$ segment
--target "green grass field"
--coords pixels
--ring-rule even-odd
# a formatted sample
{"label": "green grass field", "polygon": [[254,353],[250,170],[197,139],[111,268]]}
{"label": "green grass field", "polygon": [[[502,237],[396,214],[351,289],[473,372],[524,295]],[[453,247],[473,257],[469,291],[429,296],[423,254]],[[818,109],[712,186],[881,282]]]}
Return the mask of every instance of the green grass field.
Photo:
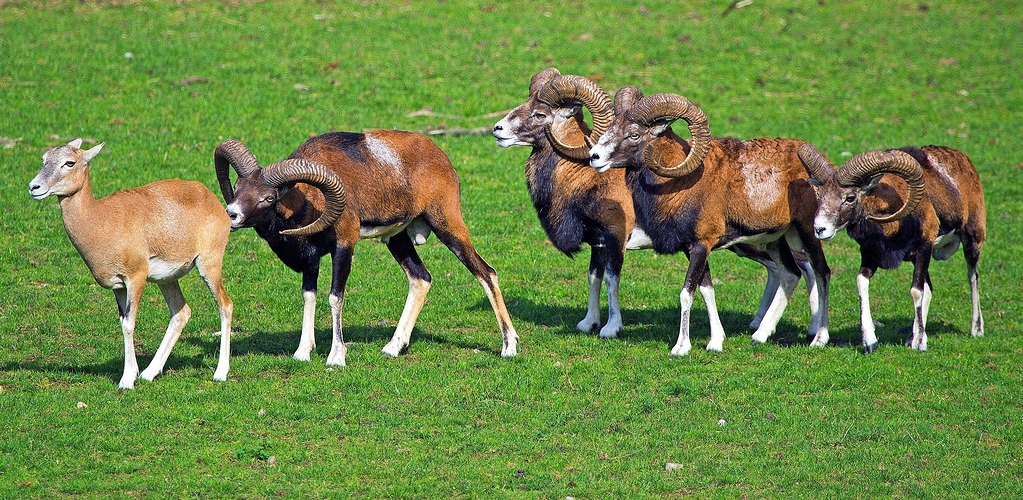
{"label": "green grass field", "polygon": [[[1023,494],[1023,378],[1021,337],[1023,168],[1023,6],[1014,1],[848,1],[660,2],[261,2],[77,2],[0,0],[0,240],[0,498],[108,497],[259,498],[673,498],[1017,498]],[[723,353],[707,353],[708,327],[702,299],[693,306],[694,351],[683,359],[668,356],[678,329],[678,296],[687,264],[683,255],[627,254],[621,289],[625,329],[619,340],[603,341],[573,328],[585,311],[587,252],[570,261],[547,242],[526,191],[523,170],[528,149],[500,149],[489,135],[436,135],[461,177],[464,214],[477,248],[495,269],[521,340],[519,357],[501,360],[497,322],[478,283],[435,238],[419,249],[435,280],[407,353],[396,360],[379,354],[401,314],[408,283],[381,243],[369,240],[358,245],[344,313],[349,366],[331,371],[324,363],[330,340],[329,271],[321,273],[316,351],[310,364],[293,360],[301,322],[300,277],[283,266],[251,229],[232,233],[225,266],[228,291],[235,302],[232,369],[227,383],[213,383],[219,320],[207,289],[195,273],[181,282],[194,312],[161,377],[119,394],[124,346],[112,294],[95,283],[65,234],[56,200],[33,201],[26,192],[46,150],[76,137],[107,144],[90,169],[97,196],[164,178],[198,179],[217,192],[211,153],[222,139],[239,138],[265,163],[283,158],[311,135],[336,130],[486,128],[526,98],[530,76],[546,66],[593,78],[611,93],[625,85],[686,95],[706,111],[715,135],[793,137],[811,141],[836,162],[868,149],[942,143],[971,156],[986,188],[988,235],[980,266],[986,337],[969,336],[970,300],[962,253],[930,267],[935,288],[929,319],[929,352],[921,354],[903,347],[900,329],[912,320],[911,266],[877,274],[870,291],[882,345],[876,355],[861,355],[855,277],[859,262],[857,245],[844,234],[824,244],[832,270],[831,346],[812,350],[801,341],[810,320],[805,288],[799,287],[771,343],[750,347],[748,326],[767,278],[761,267],[722,251],[712,255],[717,297],[728,338]],[[140,366],[147,366],[166,328],[167,310],[155,285],[144,296],[136,333]]]}

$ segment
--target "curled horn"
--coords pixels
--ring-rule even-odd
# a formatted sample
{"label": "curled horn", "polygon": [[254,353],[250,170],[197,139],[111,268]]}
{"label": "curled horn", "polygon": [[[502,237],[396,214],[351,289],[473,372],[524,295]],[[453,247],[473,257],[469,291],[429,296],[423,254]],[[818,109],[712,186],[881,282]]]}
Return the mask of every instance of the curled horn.
{"label": "curled horn", "polygon": [[638,87],[631,85],[620,88],[616,93],[614,99],[614,111],[616,115],[624,115],[638,100],[643,98],[643,93]]}
{"label": "curled horn", "polygon": [[215,151],[214,160],[216,173],[225,202],[230,205],[234,198],[234,192],[229,173],[229,168],[233,166],[239,177],[248,177],[257,172],[261,169],[255,157],[241,141],[230,139],[218,145]]}
{"label": "curled horn", "polygon": [[811,178],[820,183],[825,182],[836,170],[834,166],[816,147],[809,143],[804,143],[798,149],[797,154]]}
{"label": "curled horn", "polygon": [[319,189],[325,197],[325,206],[322,214],[317,220],[306,226],[299,228],[280,231],[282,235],[301,236],[317,233],[333,225],[345,210],[347,199],[345,188],[340,178],[332,170],[320,163],[302,159],[287,159],[264,168],[262,172],[263,182],[272,187],[277,188],[287,183],[301,182],[309,184]]}
{"label": "curled horn", "polygon": [[536,94],[539,89],[551,79],[557,76],[560,76],[560,72],[555,68],[547,68],[540,71],[534,75],[531,79],[529,90],[530,95]]}
{"label": "curled horn", "polygon": [[897,220],[909,214],[923,200],[925,184],[922,167],[912,156],[902,151],[893,150],[891,151],[869,151],[855,156],[842,166],[835,175],[837,183],[844,187],[849,187],[859,185],[868,178],[885,173],[891,173],[897,175],[905,180],[909,190],[906,202],[898,211],[888,216],[867,215],[867,219],[879,223],[885,223]]}
{"label": "curled horn", "polygon": [[643,152],[643,162],[656,174],[668,177],[682,177],[696,170],[702,163],[709,151],[711,140],[711,135],[707,118],[703,111],[684,97],[676,94],[655,94],[638,100],[626,114],[627,119],[649,126],[658,121],[665,120],[672,122],[678,119],[686,121],[692,137],[690,143],[691,149],[684,161],[672,167],[664,167],[661,156],[654,149],[652,144],[647,144]]}
{"label": "curled horn", "polygon": [[571,75],[555,76],[540,88],[536,95],[538,100],[553,107],[560,107],[570,101],[579,101],[590,111],[593,121],[592,131],[584,140],[584,144],[575,147],[566,145],[557,138],[548,124],[545,128],[546,135],[554,148],[569,158],[582,161],[589,161],[589,149],[594,145],[609,127],[614,114],[612,103],[609,95],[594,82],[582,76]]}

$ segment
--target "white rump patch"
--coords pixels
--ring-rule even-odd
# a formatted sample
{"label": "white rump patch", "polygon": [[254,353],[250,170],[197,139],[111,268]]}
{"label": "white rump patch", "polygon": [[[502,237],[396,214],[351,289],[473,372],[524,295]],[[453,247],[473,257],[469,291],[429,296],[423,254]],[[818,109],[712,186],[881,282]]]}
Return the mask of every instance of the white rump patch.
{"label": "white rump patch", "polygon": [[637,225],[630,234],[626,243],[626,250],[640,250],[653,248],[652,241],[649,235],[641,228]]}
{"label": "white rump patch", "polygon": [[372,156],[381,163],[396,168],[401,167],[401,159],[388,143],[370,134],[365,134],[365,141],[367,148]]}

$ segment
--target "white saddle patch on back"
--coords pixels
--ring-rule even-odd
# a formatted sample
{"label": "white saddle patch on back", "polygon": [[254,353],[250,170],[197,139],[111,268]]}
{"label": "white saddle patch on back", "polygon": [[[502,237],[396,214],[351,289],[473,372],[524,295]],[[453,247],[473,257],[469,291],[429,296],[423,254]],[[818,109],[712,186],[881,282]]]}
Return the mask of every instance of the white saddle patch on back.
{"label": "white saddle patch on back", "polygon": [[365,141],[367,148],[373,157],[382,164],[397,168],[401,167],[401,159],[393,149],[384,141],[370,134],[365,134]]}

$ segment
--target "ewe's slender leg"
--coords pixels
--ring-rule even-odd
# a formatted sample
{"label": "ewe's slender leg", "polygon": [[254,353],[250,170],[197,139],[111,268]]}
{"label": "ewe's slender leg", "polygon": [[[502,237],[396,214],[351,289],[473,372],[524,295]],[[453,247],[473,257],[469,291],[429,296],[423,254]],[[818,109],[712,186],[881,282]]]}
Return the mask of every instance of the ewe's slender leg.
{"label": "ewe's slender leg", "polygon": [[707,267],[700,285],[699,289],[705,301],[709,318],[710,334],[710,340],[707,346],[707,351],[721,352],[723,349],[723,342],[725,338],[723,327],[718,314],[713,286],[709,267]]}
{"label": "ewe's slender leg", "polygon": [[347,350],[343,337],[341,315],[343,307],[345,286],[350,273],[353,255],[353,247],[344,247],[340,243],[332,256],[332,278],[331,291],[329,299],[332,313],[332,340],[331,349],[328,355],[326,363],[329,366],[345,366]]}
{"label": "ewe's slender leg", "polygon": [[387,247],[406,274],[409,282],[409,291],[403,311],[392,338],[382,349],[383,354],[396,357],[409,345],[412,331],[418,316],[425,302],[426,295],[431,285],[432,277],[418,255],[409,237],[406,232],[401,232],[391,237],[387,243]]}
{"label": "ewe's slender leg", "polygon": [[871,316],[869,300],[869,286],[870,280],[876,270],[876,267],[862,266],[856,278],[856,282],[860,303],[861,330],[862,332],[862,343],[865,353],[869,354],[875,352],[878,346],[878,341],[875,332],[875,323]]}
{"label": "ewe's slender leg", "polygon": [[[591,246],[591,251],[588,278],[589,291],[587,311],[585,316],[577,325],[577,329],[583,332],[591,332],[597,329],[600,324],[600,293],[605,274],[605,270],[607,266],[607,248],[603,246]],[[602,329],[601,338],[605,337]]]}
{"label": "ewe's slender leg", "polygon": [[474,249],[459,211],[454,212],[443,214],[442,218],[431,220],[431,226],[438,237],[449,249],[477,279],[483,288],[493,309],[501,330],[503,342],[501,357],[516,357],[517,351],[518,336],[512,324],[498,284],[497,273]]}
{"label": "ewe's slender leg", "polygon": [[217,367],[213,376],[213,381],[226,381],[230,365],[231,324],[233,312],[233,303],[229,297],[224,286],[221,272],[222,268],[222,249],[218,252],[214,252],[212,256],[201,257],[197,263],[198,271],[203,278],[211,292],[217,305],[221,321],[220,338],[220,346]]}
{"label": "ewe's slender leg", "polygon": [[124,338],[125,356],[124,372],[118,386],[119,390],[133,389],[136,377],[138,376],[139,370],[134,347],[134,332],[138,306],[140,302],[145,281],[144,277],[136,283],[128,280],[124,288],[114,288],[113,291],[118,305],[122,330]]}
{"label": "ewe's slender leg", "polygon": [[170,320],[163,340],[146,370],[140,374],[140,378],[151,381],[162,372],[169,355],[190,317],[190,308],[185,301],[178,282],[173,282],[158,284],[170,311]]}
{"label": "ewe's slender leg", "polygon": [[293,355],[294,359],[301,361],[309,361],[311,353],[315,348],[315,311],[317,287],[317,282],[319,270],[319,266],[317,265],[303,272],[302,294],[304,303],[302,327],[299,347]]}

